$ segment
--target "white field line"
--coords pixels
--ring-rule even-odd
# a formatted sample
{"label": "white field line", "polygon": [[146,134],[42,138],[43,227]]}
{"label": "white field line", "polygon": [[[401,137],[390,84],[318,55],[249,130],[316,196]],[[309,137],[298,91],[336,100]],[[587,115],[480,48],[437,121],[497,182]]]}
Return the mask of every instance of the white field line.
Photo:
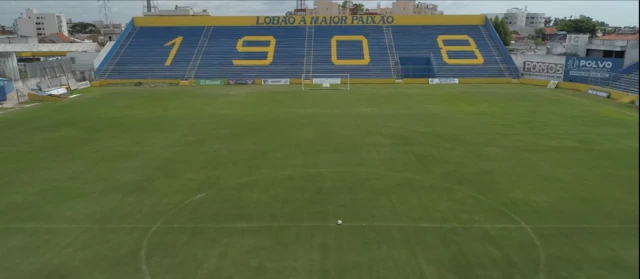
{"label": "white field line", "polygon": [[[154,228],[249,228],[274,227],[339,227],[335,224],[309,223],[287,224],[281,223],[245,224],[237,223],[239,224],[165,224],[156,226],[152,225],[136,224],[120,224],[108,225],[86,224],[12,224],[0,225],[0,228],[32,228],[36,229],[49,228]],[[522,224],[456,224],[452,223],[448,224],[420,224],[386,223],[344,223],[339,226],[348,227],[413,227],[418,228],[422,227],[433,228],[485,228],[489,229],[496,228],[523,228]],[[640,225],[624,224],[541,224],[537,225],[527,225],[531,228],[640,228]]]}

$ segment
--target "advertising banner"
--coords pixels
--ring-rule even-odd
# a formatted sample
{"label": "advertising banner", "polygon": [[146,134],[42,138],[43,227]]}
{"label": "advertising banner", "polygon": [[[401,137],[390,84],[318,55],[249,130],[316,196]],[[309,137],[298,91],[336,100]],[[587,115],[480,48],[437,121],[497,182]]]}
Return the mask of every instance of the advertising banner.
{"label": "advertising banner", "polygon": [[430,78],[429,80],[429,84],[457,84],[459,83],[458,79],[454,78]]}
{"label": "advertising banner", "polygon": [[80,89],[90,87],[90,82],[86,81],[82,81],[84,82],[78,82],[77,85],[77,89]]}
{"label": "advertising banner", "polygon": [[224,80],[220,79],[197,79],[195,84],[198,86],[219,85],[224,85]]}
{"label": "advertising banner", "polygon": [[611,95],[610,94],[609,92],[603,92],[605,91],[596,90],[591,88],[589,89],[588,89],[586,93],[596,95],[602,97],[607,98]]}
{"label": "advertising banner", "polygon": [[262,85],[289,85],[290,83],[289,79],[262,79]]}
{"label": "advertising banner", "polygon": [[229,79],[227,80],[229,85],[251,85],[255,84],[255,81],[252,79]]}
{"label": "advertising banner", "polygon": [[524,61],[522,71],[525,78],[541,79],[550,80],[562,80],[564,72],[565,65],[560,63],[553,63],[537,61]]}
{"label": "advertising banner", "polygon": [[341,83],[341,79],[339,78],[313,78],[312,81],[313,84],[339,84]]}
{"label": "advertising banner", "polygon": [[612,74],[622,69],[624,63],[624,59],[614,58],[577,57],[566,58],[564,77],[564,81],[582,83],[588,84],[590,79],[598,78],[603,79],[611,78]]}

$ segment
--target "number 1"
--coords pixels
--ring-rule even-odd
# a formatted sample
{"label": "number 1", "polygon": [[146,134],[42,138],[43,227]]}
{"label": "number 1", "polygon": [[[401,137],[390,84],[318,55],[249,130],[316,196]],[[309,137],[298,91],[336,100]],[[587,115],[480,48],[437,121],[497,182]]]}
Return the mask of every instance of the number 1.
{"label": "number 1", "polygon": [[165,66],[170,66],[178,50],[183,39],[183,36],[179,36],[174,39],[166,43],[164,46],[169,46],[173,45],[173,47],[165,63]]}

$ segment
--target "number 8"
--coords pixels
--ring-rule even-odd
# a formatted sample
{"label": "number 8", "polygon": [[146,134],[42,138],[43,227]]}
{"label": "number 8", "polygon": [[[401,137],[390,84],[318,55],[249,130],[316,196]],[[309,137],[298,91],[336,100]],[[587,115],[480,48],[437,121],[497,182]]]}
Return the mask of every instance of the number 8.
{"label": "number 8", "polygon": [[[441,50],[442,57],[444,61],[448,64],[453,64],[464,65],[473,64],[475,65],[484,63],[484,59],[480,52],[477,48],[477,46],[472,38],[466,35],[440,35],[437,39],[438,44]],[[448,57],[448,51],[473,51],[476,56],[476,59],[454,59]],[[444,45],[444,40],[467,40],[470,44],[467,46],[448,46]]]}

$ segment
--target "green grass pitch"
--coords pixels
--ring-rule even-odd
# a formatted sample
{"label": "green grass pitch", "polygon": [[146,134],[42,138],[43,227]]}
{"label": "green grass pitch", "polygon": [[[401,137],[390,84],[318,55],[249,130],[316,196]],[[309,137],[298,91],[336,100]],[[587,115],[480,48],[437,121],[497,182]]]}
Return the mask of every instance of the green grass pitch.
{"label": "green grass pitch", "polygon": [[493,279],[638,279],[639,273],[638,182],[638,110],[633,107],[578,92],[522,85],[354,85],[350,91],[302,91],[294,85],[288,87],[270,86],[168,87],[106,87],[85,89],[82,96],[62,102],[43,104],[0,114],[0,278],[165,279],[171,278],[348,279],[360,278]]}

